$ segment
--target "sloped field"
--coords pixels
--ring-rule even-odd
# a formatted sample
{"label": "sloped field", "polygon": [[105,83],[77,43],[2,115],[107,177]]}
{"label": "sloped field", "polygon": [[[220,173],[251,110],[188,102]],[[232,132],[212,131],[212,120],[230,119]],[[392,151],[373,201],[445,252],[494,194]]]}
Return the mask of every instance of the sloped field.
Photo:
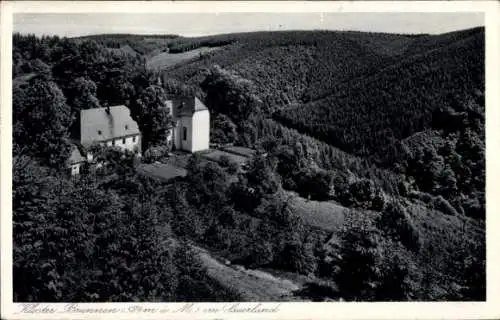
{"label": "sloped field", "polygon": [[146,65],[148,69],[155,70],[162,70],[167,69],[176,65],[180,63],[186,62],[192,60],[199,59],[202,55],[210,52],[215,51],[220,49],[220,47],[211,47],[213,48],[205,47],[200,48],[180,53],[171,53],[165,52],[158,54],[147,60]]}

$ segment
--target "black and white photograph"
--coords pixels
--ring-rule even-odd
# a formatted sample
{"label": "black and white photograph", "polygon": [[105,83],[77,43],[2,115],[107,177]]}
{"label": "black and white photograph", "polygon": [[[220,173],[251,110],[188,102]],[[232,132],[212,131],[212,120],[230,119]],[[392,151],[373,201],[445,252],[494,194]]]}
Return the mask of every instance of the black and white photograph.
{"label": "black and white photograph", "polygon": [[251,312],[268,312],[266,303],[339,302],[485,302],[487,294],[486,267],[486,24],[484,11],[436,12],[168,12],[98,12],[15,12],[11,18],[11,84],[10,131],[2,131],[2,141],[10,144],[11,170],[11,202],[11,209],[12,262],[1,261],[10,267],[12,302],[36,313],[39,303],[71,303],[75,311],[80,303],[171,303],[232,303],[226,310],[242,308],[238,303],[254,302]]}

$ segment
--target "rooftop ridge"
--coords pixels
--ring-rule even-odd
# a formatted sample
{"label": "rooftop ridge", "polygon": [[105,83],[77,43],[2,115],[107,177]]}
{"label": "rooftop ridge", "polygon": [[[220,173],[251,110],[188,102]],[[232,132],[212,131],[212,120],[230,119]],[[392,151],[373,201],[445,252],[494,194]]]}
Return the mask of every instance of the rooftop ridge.
{"label": "rooftop ridge", "polygon": [[83,144],[100,141],[104,141],[132,135],[140,134],[138,126],[136,122],[132,117],[130,113],[130,109],[125,105],[117,105],[113,106],[109,106],[109,114],[107,107],[103,107],[83,110],[80,111],[80,122],[81,126],[80,131],[80,142]]}

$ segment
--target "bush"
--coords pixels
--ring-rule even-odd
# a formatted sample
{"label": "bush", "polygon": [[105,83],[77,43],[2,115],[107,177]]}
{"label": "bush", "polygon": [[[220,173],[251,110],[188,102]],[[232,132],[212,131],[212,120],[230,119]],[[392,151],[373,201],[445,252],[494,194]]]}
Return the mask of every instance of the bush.
{"label": "bush", "polygon": [[308,242],[303,242],[295,236],[286,241],[282,250],[277,255],[273,265],[279,268],[308,275],[313,274],[316,270],[316,263],[313,251],[312,244]]}
{"label": "bush", "polygon": [[406,211],[406,209],[397,202],[390,202],[377,221],[377,227],[395,240],[400,242],[408,249],[414,251],[419,251],[422,246],[422,243],[420,238],[420,234],[414,225],[412,220]]}
{"label": "bush", "polygon": [[324,280],[314,279],[314,280],[306,282],[304,286],[301,290],[296,293],[296,295],[306,298],[312,299],[314,301],[324,301],[329,298],[332,299],[339,299],[339,294],[337,286],[333,282]]}
{"label": "bush", "polygon": [[386,205],[386,201],[387,201],[386,197],[383,192],[379,189],[377,189],[377,190],[374,197],[372,201],[371,209],[377,211],[382,211],[385,209]]}
{"label": "bush", "polygon": [[339,268],[334,279],[339,287],[339,295],[343,298],[349,301],[366,301],[373,300],[375,295],[374,284],[379,278],[380,274],[377,267],[380,259],[380,250],[378,246],[378,238],[380,237],[376,229],[363,217],[357,217],[358,213],[352,212],[340,235],[340,259],[338,262]]}
{"label": "bush", "polygon": [[264,241],[259,241],[253,245],[250,249],[250,253],[248,261],[251,267],[264,266],[270,263],[274,260],[274,249],[271,243],[263,240]]}
{"label": "bush", "polygon": [[301,196],[306,196],[312,199],[321,201],[328,200],[331,195],[331,178],[330,174],[326,171],[320,170],[312,170],[304,169],[299,172],[292,178],[295,182],[296,189]]}
{"label": "bush", "polygon": [[153,146],[149,148],[144,152],[143,161],[146,162],[152,162],[156,161],[165,156],[168,154],[169,150],[168,146]]}
{"label": "bush", "polygon": [[210,133],[210,140],[215,143],[225,144],[228,143],[234,143],[237,137],[236,126],[230,119],[229,117],[223,114],[217,114],[212,121]]}
{"label": "bush", "polygon": [[427,204],[433,204],[434,198],[431,194],[424,192],[416,191],[412,191],[409,193],[409,197],[411,198],[420,200]]}
{"label": "bush", "polygon": [[480,192],[462,201],[462,206],[465,214],[470,217],[478,219],[484,219],[485,217],[485,209],[484,192]]}
{"label": "bush", "polygon": [[340,258],[331,263],[338,265],[338,269],[334,273],[334,279],[338,286],[339,296],[348,301],[396,301],[407,300],[411,294],[413,289],[409,284],[411,268],[408,252],[400,245],[382,236],[365,213],[351,211],[340,233]]}
{"label": "bush", "polygon": [[232,175],[237,173],[240,169],[240,165],[237,162],[231,161],[228,166],[227,168],[227,172]]}
{"label": "bush", "polygon": [[438,196],[433,199],[434,208],[443,212],[444,214],[456,216],[459,215],[458,211],[445,199],[441,196]]}
{"label": "bush", "polygon": [[333,179],[333,183],[334,195],[340,202],[345,203],[346,201],[349,197],[349,178],[345,172],[341,171],[335,171]]}
{"label": "bush", "polygon": [[356,180],[348,184],[346,177],[340,177],[338,176],[334,178],[335,196],[339,202],[346,206],[352,206],[365,209],[369,209],[377,211],[381,211],[385,208],[386,202],[386,197],[381,188],[376,185],[373,180],[364,178]]}
{"label": "bush", "polygon": [[218,162],[221,167],[225,168],[229,167],[230,162],[231,164],[231,160],[227,155],[223,155],[219,157],[219,161]]}

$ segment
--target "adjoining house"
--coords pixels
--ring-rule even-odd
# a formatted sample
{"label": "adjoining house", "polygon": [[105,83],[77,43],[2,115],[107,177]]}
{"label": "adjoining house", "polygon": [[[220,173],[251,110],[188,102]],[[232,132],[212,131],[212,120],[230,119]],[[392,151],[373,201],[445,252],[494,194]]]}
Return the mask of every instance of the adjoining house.
{"label": "adjoining house", "polygon": [[72,148],[71,154],[66,163],[69,168],[70,168],[71,174],[72,175],[76,175],[80,174],[82,165],[86,162],[86,158],[82,156],[82,155],[79,149],[76,145],[73,145]]}
{"label": "adjoining house", "polygon": [[[138,125],[130,115],[130,110],[124,105],[117,106],[80,110],[79,118],[74,129],[74,150],[67,164],[73,175],[80,173],[81,160],[77,155],[75,150],[83,150],[79,154],[89,162],[93,161],[93,156],[90,150],[91,145],[95,144],[117,147],[134,152],[141,157],[141,133]],[[190,153],[195,152],[209,150],[210,122],[210,116],[209,111],[203,103],[196,97],[189,97],[181,96],[165,101],[165,106],[169,108],[174,124],[173,128],[167,139],[171,143],[174,150],[182,150]]]}
{"label": "adjoining house", "polygon": [[180,96],[166,101],[166,105],[169,109],[174,123],[173,129],[167,140],[172,143],[173,150],[181,150],[189,152],[195,152],[209,150],[210,124],[210,115],[209,111],[203,103],[197,97],[186,97]]}
{"label": "adjoining house", "polygon": [[137,123],[132,118],[130,114],[130,110],[124,105],[117,106],[91,109],[80,111],[80,131],[79,143],[87,148],[96,143],[107,146],[114,146],[141,154],[141,134]]}
{"label": "adjoining house", "polygon": [[[99,144],[103,146],[113,146],[134,152],[141,157],[141,134],[138,125],[130,115],[130,110],[123,104],[118,106],[81,110],[73,132],[74,146],[72,153],[68,161],[68,166],[70,166],[72,175],[80,174],[81,159],[78,157],[77,152],[82,157],[86,157],[86,161],[91,162],[94,158],[89,148],[94,144]],[[79,149],[83,150],[82,154]]]}

